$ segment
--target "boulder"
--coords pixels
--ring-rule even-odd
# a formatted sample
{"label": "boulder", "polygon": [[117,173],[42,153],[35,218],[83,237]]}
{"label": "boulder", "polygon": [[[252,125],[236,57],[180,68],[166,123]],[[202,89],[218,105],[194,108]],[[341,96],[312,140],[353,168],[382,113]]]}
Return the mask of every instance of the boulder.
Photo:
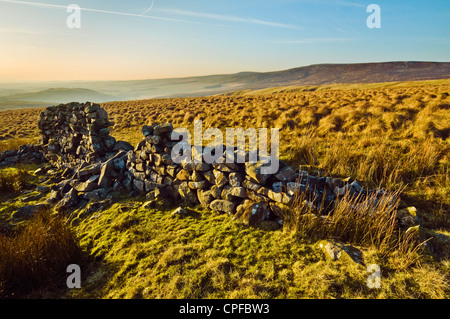
{"label": "boulder", "polygon": [[235,172],[229,174],[229,184],[234,187],[240,187],[243,180],[242,174]]}
{"label": "boulder", "polygon": [[290,166],[286,166],[280,170],[279,171],[279,172],[275,174],[275,176],[279,181],[284,182],[292,182],[295,178],[295,172]]}
{"label": "boulder", "polygon": [[397,211],[397,220],[400,226],[401,227],[407,229],[407,228],[412,227],[416,225],[417,217],[417,209],[414,207],[407,207],[409,208],[402,209]]}
{"label": "boulder", "polygon": [[223,163],[217,163],[212,165],[215,170],[218,170],[222,172],[229,173],[233,172],[234,170],[230,168],[230,167]]}
{"label": "boulder", "polygon": [[204,172],[212,170],[212,166],[210,164],[202,162],[203,163],[194,163],[194,168],[192,168],[196,171],[199,171]]}
{"label": "boulder", "polygon": [[349,245],[345,245],[337,241],[333,240],[323,240],[319,242],[319,246],[322,250],[326,258],[334,261],[341,260],[354,262],[359,264],[364,265],[362,256],[362,252],[354,247]]}
{"label": "boulder", "polygon": [[190,180],[194,182],[198,182],[206,180],[205,179],[201,173],[197,170],[194,170],[190,177]]}
{"label": "boulder", "polygon": [[268,206],[267,202],[255,202],[247,200],[241,205],[240,205],[236,215],[234,219],[249,226],[254,226],[259,223],[268,218],[270,212]]}
{"label": "boulder", "polygon": [[177,167],[173,165],[170,165],[166,166],[166,173],[172,177],[175,178],[177,174]]}
{"label": "boulder", "polygon": [[215,179],[215,184],[220,187],[221,187],[225,186],[228,182],[228,178],[226,174],[226,173],[223,172],[219,170],[214,169],[213,172]]}
{"label": "boulder", "polygon": [[12,216],[13,221],[18,221],[30,219],[37,214],[46,210],[49,209],[49,206],[45,204],[40,204],[36,205],[30,205],[19,208]]}
{"label": "boulder", "polygon": [[266,183],[267,179],[271,176],[268,174],[262,174],[261,172],[261,168],[266,164],[260,161],[256,163],[253,163],[249,162],[245,163],[245,171],[248,176],[252,179],[252,181],[262,185]]}
{"label": "boulder", "polygon": [[157,200],[164,199],[171,197],[170,193],[169,192],[166,188],[155,188],[154,192],[156,201]]}
{"label": "boulder", "polygon": [[111,191],[111,188],[102,188],[89,192],[85,193],[82,197],[88,201],[99,201],[105,199]]}
{"label": "boulder", "polygon": [[244,180],[242,183],[242,186],[247,189],[250,190],[255,191],[255,192],[259,190],[262,186],[262,185],[252,182],[248,180]]}
{"label": "boulder", "polygon": [[181,181],[188,181],[190,177],[189,171],[185,169],[182,169],[177,173],[176,178]]}
{"label": "boulder", "polygon": [[198,199],[196,194],[189,186],[187,182],[184,182],[180,184],[178,188],[178,191],[182,199],[183,200],[188,203],[192,204],[196,204],[198,203]]}
{"label": "boulder", "polygon": [[78,205],[79,201],[79,199],[78,194],[76,190],[72,188],[68,193],[66,193],[62,199],[57,205],[55,209],[59,212],[63,212]]}
{"label": "boulder", "polygon": [[212,170],[208,170],[210,171],[203,172],[203,177],[209,182],[214,185],[215,184],[216,184],[215,178],[214,174]]}
{"label": "boulder", "polygon": [[140,180],[135,178],[133,181],[134,188],[137,192],[141,194],[145,193],[145,186],[144,182]]}
{"label": "boulder", "polygon": [[197,191],[197,196],[201,205],[204,207],[209,207],[210,203],[214,200],[214,198],[211,193],[211,190],[207,190],[199,189]]}
{"label": "boulder", "polygon": [[286,186],[286,193],[291,196],[294,196],[303,192],[306,191],[307,187],[305,184],[303,184],[296,182],[288,182]]}
{"label": "boulder", "polygon": [[194,190],[202,189],[206,189],[210,185],[208,181],[204,180],[202,181],[197,182],[189,181],[188,183],[189,187]]}
{"label": "boulder", "polygon": [[237,187],[225,186],[222,192],[221,197],[224,199],[229,200],[233,200],[236,198],[234,197],[242,198],[246,198],[247,194],[246,189],[242,187]]}
{"label": "boulder", "polygon": [[222,212],[230,214],[234,214],[236,211],[237,203],[235,202],[224,200],[216,199],[210,203],[210,209],[213,209],[211,210]]}
{"label": "boulder", "polygon": [[285,192],[286,192],[286,184],[283,182],[277,182],[272,184],[272,190],[278,193]]}
{"label": "boulder", "polygon": [[142,132],[144,136],[148,136],[153,134],[153,126],[145,125],[142,128]]}
{"label": "boulder", "polygon": [[157,136],[162,136],[160,135],[166,134],[166,135],[172,132],[173,131],[173,127],[172,124],[165,124],[161,125],[158,125],[154,126],[153,130],[153,134]]}
{"label": "boulder", "polygon": [[220,199],[221,197],[222,192],[224,188],[222,185],[222,187],[217,185],[213,185],[210,190],[211,191],[211,195],[216,199]]}
{"label": "boulder", "polygon": [[267,196],[272,200],[276,202],[281,203],[286,205],[290,205],[291,204],[293,199],[285,193],[279,193],[269,189],[267,193]]}
{"label": "boulder", "polygon": [[188,211],[185,209],[181,207],[176,208],[171,214],[171,217],[178,218],[184,218],[189,216],[190,215]]}
{"label": "boulder", "polygon": [[129,143],[125,141],[116,141],[112,150],[114,151],[118,151],[122,150],[126,152],[134,150],[134,147]]}
{"label": "boulder", "polygon": [[112,173],[114,169],[114,161],[111,159],[101,165],[101,170],[98,183],[98,186],[102,188],[111,187],[113,184],[113,180]]}
{"label": "boulder", "polygon": [[274,202],[270,202],[270,208],[271,210],[274,214],[275,215],[279,217],[283,220],[288,220],[292,209],[288,206],[281,203]]}
{"label": "boulder", "polygon": [[89,192],[95,190],[97,187],[98,189],[98,180],[100,175],[93,175],[85,182],[80,183],[74,186],[75,189],[79,192]]}
{"label": "boulder", "polygon": [[85,166],[82,165],[77,171],[76,173],[76,177],[79,179],[87,176],[91,176],[93,175],[100,174],[101,169],[101,165],[100,163],[96,163],[91,165]]}

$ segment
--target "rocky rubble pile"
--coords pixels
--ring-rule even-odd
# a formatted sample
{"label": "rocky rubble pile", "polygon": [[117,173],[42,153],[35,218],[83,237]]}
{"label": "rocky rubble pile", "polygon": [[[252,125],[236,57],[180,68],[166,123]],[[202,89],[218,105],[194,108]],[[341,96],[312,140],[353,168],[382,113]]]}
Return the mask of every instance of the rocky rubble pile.
{"label": "rocky rubble pile", "polygon": [[81,164],[82,162],[93,163],[104,157],[109,152],[118,151],[115,148],[116,142],[115,138],[109,135],[109,127],[114,124],[108,121],[108,115],[106,111],[97,104],[88,102],[83,104],[73,102],[68,104],[62,104],[57,106],[49,107],[41,113],[38,125],[41,135],[41,142],[45,158],[55,166],[59,168],[66,166],[72,166]]}
{"label": "rocky rubble pile", "polygon": [[26,144],[28,145],[23,145],[19,147],[19,150],[9,150],[5,151],[0,154],[0,167],[18,164],[18,163],[29,164],[35,164],[44,163],[45,159],[42,153],[42,147],[39,145]]}
{"label": "rocky rubble pile", "polygon": [[61,211],[68,210],[79,205],[87,204],[90,201],[100,201],[113,196],[119,192],[125,190],[122,181],[124,180],[126,164],[127,154],[125,150],[119,150],[115,155],[102,162],[98,162],[91,164],[84,162],[77,166],[70,168],[66,168],[62,174],[63,180],[53,187],[53,191],[48,201],[51,204],[57,203],[56,210]]}
{"label": "rocky rubble pile", "polygon": [[46,160],[54,167],[62,171],[61,180],[57,185],[53,186],[53,191],[48,201],[52,204],[57,203],[57,210],[62,211],[84,204],[92,200],[101,200],[115,192],[125,189],[122,183],[125,178],[127,152],[135,149],[129,143],[122,141],[116,141],[114,137],[109,135],[109,127],[114,124],[108,120],[107,112],[97,104],[88,102],[84,104],[74,102],[51,107],[41,113],[38,125],[41,133],[41,151]]}

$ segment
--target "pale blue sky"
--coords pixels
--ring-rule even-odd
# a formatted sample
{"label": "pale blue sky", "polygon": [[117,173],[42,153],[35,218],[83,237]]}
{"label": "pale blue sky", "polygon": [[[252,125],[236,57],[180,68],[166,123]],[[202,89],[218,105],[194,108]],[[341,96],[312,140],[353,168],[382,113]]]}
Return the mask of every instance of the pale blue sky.
{"label": "pale blue sky", "polygon": [[[278,70],[313,64],[394,61],[450,61],[450,1],[398,0],[349,1],[331,0],[283,0],[277,1],[257,0],[184,0],[154,0],[151,10],[140,16],[152,6],[152,0],[107,1],[103,0],[38,0],[18,1],[0,0],[0,81],[59,80],[111,80],[177,77],[246,71],[265,71]],[[381,7],[381,29],[368,29],[366,7],[373,2]],[[73,3],[82,7],[80,29],[68,29],[66,7]]]}

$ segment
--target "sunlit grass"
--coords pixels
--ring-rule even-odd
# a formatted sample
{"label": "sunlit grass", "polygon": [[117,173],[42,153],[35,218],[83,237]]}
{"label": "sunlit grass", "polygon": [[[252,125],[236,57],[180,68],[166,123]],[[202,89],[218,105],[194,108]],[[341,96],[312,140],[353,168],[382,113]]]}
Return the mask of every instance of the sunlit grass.
{"label": "sunlit grass", "polygon": [[[141,128],[144,124],[167,123],[192,130],[194,119],[202,119],[205,127],[217,127],[225,133],[226,127],[259,128],[280,128],[280,155],[291,165],[320,172],[324,175],[356,178],[365,188],[384,188],[394,194],[395,206],[373,207],[369,199],[358,206],[351,198],[342,198],[333,214],[318,218],[321,214],[300,202],[283,231],[264,231],[258,228],[247,228],[235,223],[230,216],[197,209],[193,218],[177,219],[170,216],[173,207],[160,206],[152,210],[141,209],[144,198],[124,200],[105,210],[86,217],[82,214],[71,227],[76,232],[82,249],[96,261],[87,268],[88,276],[82,290],[66,292],[73,297],[126,298],[449,298],[449,246],[447,242],[450,224],[450,111],[450,80],[437,81],[270,89],[254,92],[240,92],[227,96],[163,99],[107,103],[103,104],[115,126],[111,133],[118,140],[126,140],[134,145],[142,139]],[[37,119],[39,112],[35,110],[2,112],[0,119],[0,150],[13,149],[30,142],[37,142]],[[366,286],[367,269],[359,264],[326,260],[316,240],[323,239],[337,238],[361,249],[366,264],[376,263],[382,267],[382,290],[371,290]],[[400,207],[416,206],[421,224],[421,241],[398,231],[393,225],[395,210]],[[21,181],[21,171],[4,170],[4,189],[15,189],[10,180]],[[5,207],[19,207],[20,201],[0,203]],[[11,208],[0,210],[11,214]]]}

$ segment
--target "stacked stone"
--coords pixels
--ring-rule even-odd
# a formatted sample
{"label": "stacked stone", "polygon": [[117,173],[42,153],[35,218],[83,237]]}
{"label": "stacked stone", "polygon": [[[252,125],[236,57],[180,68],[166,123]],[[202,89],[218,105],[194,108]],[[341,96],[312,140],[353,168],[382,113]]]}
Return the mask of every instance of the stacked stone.
{"label": "stacked stone", "polygon": [[107,112],[97,104],[88,102],[84,104],[73,102],[74,103],[64,104],[47,108],[45,111],[41,113],[38,125],[41,135],[41,143],[43,146],[44,157],[55,166],[59,168],[69,165],[70,166],[77,165],[85,161],[92,164],[107,153],[113,151],[116,142],[113,137],[109,135],[109,127],[114,124],[109,122]]}
{"label": "stacked stone", "polygon": [[[223,146],[214,148],[222,155],[222,161],[210,164],[202,161],[184,161],[179,164],[172,162],[172,149],[179,142],[170,140],[174,127],[170,124],[145,126],[141,129],[144,137],[134,148],[128,143],[121,141],[116,142],[109,134],[108,127],[113,124],[108,121],[107,112],[97,104],[91,103],[82,104],[72,103],[48,108],[40,115],[39,128],[42,134],[40,146],[22,145],[18,151],[7,151],[0,154],[0,166],[19,163],[32,163],[42,161],[45,157],[52,165],[63,169],[61,175],[64,180],[54,187],[49,203],[58,203],[57,210],[66,210],[93,200],[102,200],[114,193],[126,189],[145,195],[152,200],[161,198],[184,202],[188,206],[201,205],[212,210],[234,215],[235,219],[251,226],[264,221],[270,221],[280,225],[288,218],[291,207],[300,201],[324,213],[332,211],[338,198],[344,195],[353,196],[362,201],[368,196],[374,194],[382,196],[382,191],[367,191],[351,178],[342,180],[337,178],[314,176],[304,171],[296,171],[280,160],[279,169],[275,174],[263,174],[263,167],[270,165],[270,158],[264,158],[256,154],[259,162],[249,162],[250,154],[245,152],[245,163],[238,162],[239,150]],[[190,153],[200,155],[205,151],[200,147],[193,147]],[[404,219],[403,224],[411,224],[409,220]]]}
{"label": "stacked stone", "polygon": [[45,160],[41,152],[42,150],[41,145],[36,145],[29,144],[25,145],[19,146],[19,150],[9,150],[5,151],[0,154],[0,167],[5,166],[13,165],[21,163],[24,164],[38,164],[44,162]]}
{"label": "stacked stone", "polygon": [[157,124],[152,126],[145,125],[142,129],[144,137],[136,146],[133,152],[128,152],[127,170],[125,174],[126,178],[123,183],[130,190],[134,190],[141,194],[148,194],[149,197],[170,197],[177,199],[177,188],[180,183],[175,183],[176,175],[179,169],[179,165],[175,165],[171,158],[172,145],[176,144],[170,141],[170,136],[174,127],[170,124],[159,125]]}
{"label": "stacked stone", "polygon": [[[142,130],[144,137],[128,155],[126,178],[123,183],[129,190],[133,190],[141,194],[146,194],[150,198],[168,198],[182,201],[187,205],[195,205],[199,204],[210,209],[234,215],[239,220],[250,226],[265,220],[269,220],[282,223],[287,208],[294,200],[296,188],[300,188],[300,184],[294,182],[298,176],[292,168],[281,162],[280,168],[276,174],[262,174],[261,169],[267,162],[247,163],[237,163],[238,150],[228,150],[222,145],[223,159],[222,163],[215,163],[211,164],[203,162],[187,161],[177,164],[172,161],[171,155],[172,147],[177,143],[169,139],[174,127],[170,124],[145,126]],[[193,148],[192,153],[204,151]],[[248,152],[245,157],[248,161]]]}
{"label": "stacked stone", "polygon": [[[345,193],[363,199],[368,193],[355,181],[351,179],[340,180],[336,178],[312,176],[307,171],[296,171],[281,160],[278,171],[274,174],[262,174],[262,168],[270,164],[270,159],[262,160],[256,163],[249,162],[249,152],[245,153],[245,163],[238,163],[238,149],[229,149],[222,145],[223,157],[223,162],[210,164],[205,162],[187,161],[177,164],[172,161],[171,154],[172,148],[177,142],[171,141],[171,134],[174,127],[170,124],[145,126],[141,129],[144,137],[128,155],[123,185],[131,191],[133,190],[141,194],[146,194],[148,198],[169,198],[173,200],[181,200],[187,205],[193,206],[199,204],[212,210],[227,213],[233,216],[238,220],[248,225],[254,225],[264,221],[270,221],[282,224],[287,217],[287,212],[295,202],[301,200],[310,206],[326,213],[333,209],[337,198]],[[193,147],[192,154],[201,154],[204,150]],[[298,194],[305,194],[301,198]],[[215,149],[220,151],[220,146]]]}

